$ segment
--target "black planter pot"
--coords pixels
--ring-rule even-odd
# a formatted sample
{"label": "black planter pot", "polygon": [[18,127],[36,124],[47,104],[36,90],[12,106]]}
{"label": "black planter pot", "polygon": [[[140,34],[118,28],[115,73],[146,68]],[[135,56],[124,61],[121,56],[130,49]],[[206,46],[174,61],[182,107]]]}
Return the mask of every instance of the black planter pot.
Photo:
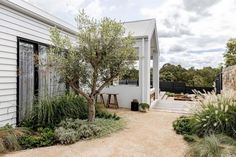
{"label": "black planter pot", "polygon": [[131,111],[138,111],[139,109],[139,102],[131,102]]}

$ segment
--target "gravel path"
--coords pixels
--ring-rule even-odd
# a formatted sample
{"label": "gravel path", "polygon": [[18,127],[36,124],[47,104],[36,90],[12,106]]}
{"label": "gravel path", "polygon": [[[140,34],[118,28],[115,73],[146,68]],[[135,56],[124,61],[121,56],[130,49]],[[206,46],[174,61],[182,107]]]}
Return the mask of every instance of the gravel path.
{"label": "gravel path", "polygon": [[72,145],[66,146],[54,146],[42,148],[21,151],[10,154],[5,155],[5,157],[183,157],[183,154],[187,147],[187,144],[183,140],[181,136],[175,134],[172,128],[172,122],[181,114],[163,112],[151,111],[149,113],[145,113],[133,112],[125,110],[117,110],[116,113],[127,120],[127,127],[123,130],[113,134],[109,136],[98,139],[91,140],[78,142]]}

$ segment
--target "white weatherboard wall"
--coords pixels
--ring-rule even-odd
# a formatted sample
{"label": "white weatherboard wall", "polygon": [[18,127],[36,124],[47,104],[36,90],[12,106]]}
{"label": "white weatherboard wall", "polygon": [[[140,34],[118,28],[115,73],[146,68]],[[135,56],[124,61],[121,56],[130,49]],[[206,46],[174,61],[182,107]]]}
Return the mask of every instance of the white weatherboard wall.
{"label": "white weatherboard wall", "polygon": [[[116,85],[112,86],[108,86],[110,87],[104,89],[103,92],[103,93],[116,93],[118,94],[117,97],[119,105],[119,107],[128,108],[132,107],[131,106],[131,101],[134,99],[138,99],[136,100],[141,101],[141,93],[140,87],[131,85]],[[108,96],[105,94],[104,97],[106,103],[106,101]],[[113,98],[112,96],[112,100],[113,102]]]}
{"label": "white weatherboard wall", "polygon": [[[50,44],[50,34],[49,30],[51,26],[57,26],[62,29],[63,21],[59,24],[60,21],[54,17],[55,19],[55,24],[53,25],[53,21],[47,20],[53,16],[47,14],[41,10],[32,6],[27,3],[20,0],[1,0],[0,3],[0,127],[8,123],[11,124],[16,124],[16,120],[17,84],[17,37],[21,37],[27,39],[47,44]],[[42,20],[32,17],[37,15],[36,13],[42,15],[49,16],[43,20],[43,17],[40,17]],[[63,32],[67,34],[72,38],[75,36],[71,35],[74,30]],[[36,12],[32,12],[33,9]],[[29,15],[26,15],[28,11]],[[28,8],[21,8],[26,7]],[[22,11],[19,10],[22,9]]]}

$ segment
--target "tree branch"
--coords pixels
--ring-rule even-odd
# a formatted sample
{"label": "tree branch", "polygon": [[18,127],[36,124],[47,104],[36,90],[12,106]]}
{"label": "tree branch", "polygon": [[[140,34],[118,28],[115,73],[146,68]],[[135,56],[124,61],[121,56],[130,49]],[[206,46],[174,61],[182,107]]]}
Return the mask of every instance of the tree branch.
{"label": "tree branch", "polygon": [[96,90],[95,94],[96,94],[100,93],[103,88],[105,88],[105,86],[107,86],[109,82],[110,82],[115,78],[119,76],[119,74],[117,74],[113,76],[106,80],[98,89],[99,90]]}
{"label": "tree branch", "polygon": [[92,101],[90,97],[88,96],[90,95],[88,95],[78,88],[75,84],[71,83],[70,84],[70,85],[75,91],[76,92],[79,94],[80,94],[87,99],[87,101],[91,102]]}

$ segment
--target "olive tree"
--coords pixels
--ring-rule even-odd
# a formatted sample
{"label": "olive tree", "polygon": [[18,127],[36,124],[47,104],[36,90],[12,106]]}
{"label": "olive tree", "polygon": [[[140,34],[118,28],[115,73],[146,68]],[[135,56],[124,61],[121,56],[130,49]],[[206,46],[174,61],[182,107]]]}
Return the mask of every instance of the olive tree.
{"label": "olive tree", "polygon": [[76,94],[83,96],[87,100],[89,113],[88,114],[88,119],[90,122],[95,120],[95,101],[97,95],[116,78],[133,65],[136,57],[134,46],[134,40],[130,34],[125,36],[125,30],[123,24],[109,18],[103,18],[100,20],[96,20],[87,16],[84,12],[80,12],[77,18],[78,24],[78,33],[76,42],[71,41],[68,36],[63,36],[59,30],[54,27],[51,31],[51,36],[52,46],[49,55],[49,65],[53,67],[56,71]]}

